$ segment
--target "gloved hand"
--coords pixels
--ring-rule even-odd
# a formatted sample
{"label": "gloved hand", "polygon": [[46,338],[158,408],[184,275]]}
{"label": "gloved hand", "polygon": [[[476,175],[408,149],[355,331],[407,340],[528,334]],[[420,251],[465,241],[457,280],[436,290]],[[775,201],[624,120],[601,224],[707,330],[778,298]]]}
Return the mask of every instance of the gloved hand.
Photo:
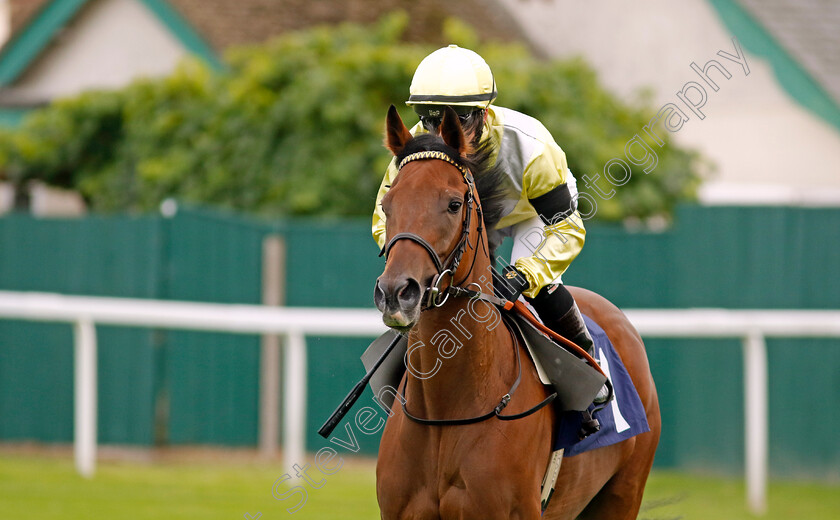
{"label": "gloved hand", "polygon": [[498,297],[503,298],[509,301],[514,302],[518,299],[522,292],[527,289],[530,285],[525,275],[512,266],[508,265],[500,274],[495,270],[493,270],[493,280],[495,292]]}

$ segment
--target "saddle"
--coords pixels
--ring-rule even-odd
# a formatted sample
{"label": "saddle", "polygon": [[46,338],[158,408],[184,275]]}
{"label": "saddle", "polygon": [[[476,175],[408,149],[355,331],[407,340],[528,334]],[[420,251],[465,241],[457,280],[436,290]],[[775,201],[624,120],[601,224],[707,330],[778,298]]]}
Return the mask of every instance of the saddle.
{"label": "saddle", "polygon": [[[524,304],[518,302],[510,312],[502,312],[502,316],[519,334],[525,345],[542,383],[551,386],[557,394],[556,402],[562,411],[585,411],[590,407],[596,395],[607,379],[596,363],[586,352],[572,344],[560,344],[548,335],[555,334],[542,325]],[[385,410],[389,412],[398,394],[399,384],[406,370],[404,359],[407,349],[407,338],[403,337],[372,376],[369,383],[376,399]],[[396,332],[389,330],[372,343],[360,358],[368,372],[396,337]]]}

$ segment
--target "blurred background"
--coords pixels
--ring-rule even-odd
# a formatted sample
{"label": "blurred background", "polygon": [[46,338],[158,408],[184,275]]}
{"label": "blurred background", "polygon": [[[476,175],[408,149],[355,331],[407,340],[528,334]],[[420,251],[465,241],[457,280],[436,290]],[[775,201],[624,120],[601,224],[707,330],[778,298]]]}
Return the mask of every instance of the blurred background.
{"label": "blurred background", "polygon": [[[827,0],[700,0],[585,3],[562,0],[483,0],[410,2],[399,0],[0,0],[0,291],[286,306],[372,308],[372,287],[383,265],[369,231],[375,194],[390,157],[382,145],[384,114],[395,103],[408,123],[417,119],[404,104],[413,71],[424,55],[451,42],[478,51],[492,67],[500,93],[496,103],[540,118],[565,151],[580,188],[598,202],[587,225],[588,243],[563,280],[596,291],[625,309],[840,309],[840,4]],[[282,362],[261,355],[265,338],[218,333],[98,326],[98,435],[102,464],[92,481],[76,475],[72,464],[74,371],[72,326],[0,318],[0,518],[162,518],[283,517],[289,505],[272,498],[272,486],[293,464],[265,446],[260,451],[260,364]],[[662,407],[663,431],[642,518],[749,518],[743,494],[745,387],[741,338],[650,338],[645,340]],[[767,518],[837,518],[840,513],[840,339],[767,337],[769,421]],[[314,432],[363,373],[359,356],[372,338],[307,337],[306,449],[311,454],[328,444]],[[377,518],[372,471],[379,436],[360,436],[361,450],[321,489],[311,489],[299,518]],[[605,163],[626,156],[625,146],[635,135],[648,142],[658,162],[634,164],[628,183],[614,187],[603,175]],[[644,129],[669,103],[684,112],[678,129],[658,127],[661,145]],[[704,90],[707,98],[695,112],[678,95],[692,81]],[[267,256],[265,244],[280,241],[279,256]],[[730,76],[713,67],[700,75],[714,59]]]}

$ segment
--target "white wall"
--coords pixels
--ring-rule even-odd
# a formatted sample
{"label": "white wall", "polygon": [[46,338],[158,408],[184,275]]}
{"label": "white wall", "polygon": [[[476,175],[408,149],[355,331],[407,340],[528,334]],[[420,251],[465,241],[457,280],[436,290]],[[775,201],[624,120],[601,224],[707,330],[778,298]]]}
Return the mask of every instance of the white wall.
{"label": "white wall", "polygon": [[0,215],[8,212],[12,210],[14,206],[14,198],[15,194],[14,189],[10,183],[0,182]]}
{"label": "white wall", "polygon": [[94,0],[84,7],[50,46],[15,84],[16,89],[26,90],[28,98],[51,98],[71,95],[90,88],[114,88],[123,86],[136,77],[164,75],[171,72],[180,59],[186,55],[186,51],[164,25],[138,0]]}
{"label": "white wall", "polygon": [[[719,92],[707,87],[708,99],[704,108],[705,120],[693,117],[673,136],[679,144],[698,149],[717,165],[717,171],[701,190],[701,198],[708,203],[747,202],[840,204],[840,132],[800,106],[782,90],[768,64],[747,53],[750,75],[745,75],[740,66],[716,55],[719,50],[735,54],[731,37],[711,6],[705,0],[683,0],[676,2],[665,0],[601,0],[597,2],[581,2],[577,0],[500,0],[543,52],[557,59],[581,54],[595,67],[606,87],[629,100],[641,87],[650,87],[653,92],[653,105],[655,109],[668,102],[679,103],[676,94],[689,80],[703,83],[689,66],[693,61],[702,68],[711,58],[721,62],[733,76],[728,80],[711,71],[712,78],[718,78]],[[499,85],[501,102],[504,87]]]}
{"label": "white wall", "polygon": [[[72,217],[84,215],[87,211],[85,203],[80,194],[74,191],[52,187],[40,182],[33,182],[28,185],[30,200],[30,212],[34,215],[45,217]],[[15,190],[11,183],[0,182],[0,216],[14,210]]]}
{"label": "white wall", "polygon": [[9,0],[0,0],[0,48],[5,43],[9,36],[11,19],[10,16],[11,12],[10,11]]}

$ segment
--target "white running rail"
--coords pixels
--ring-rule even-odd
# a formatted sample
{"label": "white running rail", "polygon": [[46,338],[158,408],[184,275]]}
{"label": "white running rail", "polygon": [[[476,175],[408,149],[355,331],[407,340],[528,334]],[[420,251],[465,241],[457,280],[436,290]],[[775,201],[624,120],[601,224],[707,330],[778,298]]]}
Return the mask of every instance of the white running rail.
{"label": "white running rail", "polygon": [[97,384],[96,371],[97,347],[95,325],[110,325],[195,330],[250,334],[275,334],[284,336],[284,409],[283,455],[288,465],[304,460],[305,447],[306,375],[306,335],[375,337],[387,330],[378,313],[370,310],[274,307],[255,305],[239,305],[75,296],[46,293],[0,291],[0,318],[73,323],[75,334],[75,408],[74,451],[76,468],[81,475],[91,478],[95,470],[97,438]]}
{"label": "white running rail", "polygon": [[[286,335],[284,371],[284,456],[289,464],[302,460],[305,454],[304,435],[306,399],[306,335],[375,337],[386,330],[376,310],[357,309],[293,308],[75,296],[43,293],[0,291],[0,318],[53,322],[66,322],[75,325],[75,462],[80,474],[91,477],[95,469],[97,438],[96,324],[260,334]],[[743,341],[745,396],[745,458],[748,506],[753,513],[762,514],[766,509],[768,431],[767,404],[767,357],[764,337],[840,337],[840,310],[769,310],[667,309],[663,310],[629,310],[625,313],[643,337],[740,337]]]}

